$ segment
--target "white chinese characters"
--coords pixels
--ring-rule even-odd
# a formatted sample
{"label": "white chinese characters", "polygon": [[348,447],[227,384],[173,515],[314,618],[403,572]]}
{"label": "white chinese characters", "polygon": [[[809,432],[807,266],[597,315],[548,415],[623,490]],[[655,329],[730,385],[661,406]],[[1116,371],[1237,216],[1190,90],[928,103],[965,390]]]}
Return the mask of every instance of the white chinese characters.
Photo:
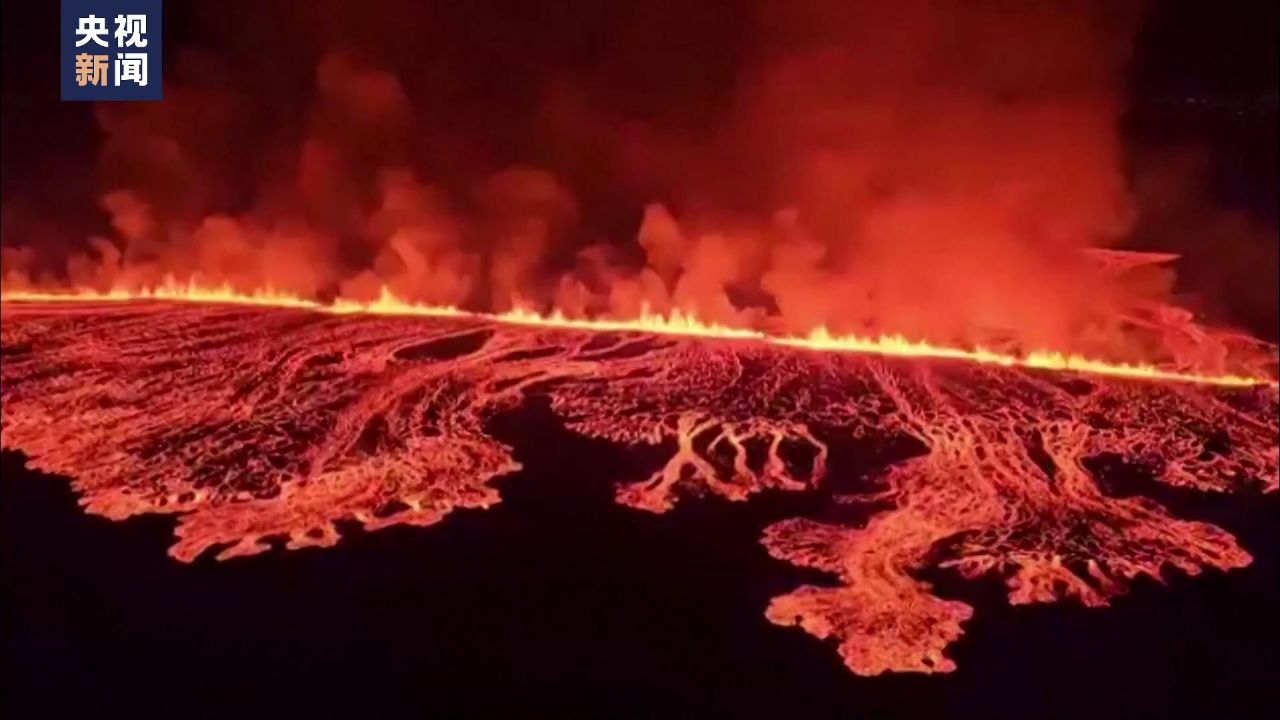
{"label": "white chinese characters", "polygon": [[[75,34],[77,39],[74,46],[85,48],[74,56],[74,81],[77,86],[118,87],[126,86],[147,87],[149,54],[143,50],[148,47],[147,30],[147,14],[119,14],[114,17],[115,31],[111,34],[104,18],[92,14],[85,17],[79,17]],[[90,51],[93,44],[107,49],[96,54]],[[114,35],[115,47],[109,42]]]}
{"label": "white chinese characters", "polygon": [[116,27],[115,36],[117,45],[122,48],[127,47],[133,47],[146,48],[148,40],[144,37],[146,33],[146,16],[139,14],[130,14],[128,15],[117,15],[115,19]]}
{"label": "white chinese characters", "polygon": [[94,15],[79,18],[78,27],[74,33],[80,38],[76,43],[76,47],[82,47],[91,41],[103,47],[107,47],[108,43],[102,36],[108,33],[104,18]]}
{"label": "white chinese characters", "polygon": [[120,86],[122,82],[132,82],[142,87],[147,86],[147,66],[148,56],[144,53],[117,53],[115,65],[115,85]]}

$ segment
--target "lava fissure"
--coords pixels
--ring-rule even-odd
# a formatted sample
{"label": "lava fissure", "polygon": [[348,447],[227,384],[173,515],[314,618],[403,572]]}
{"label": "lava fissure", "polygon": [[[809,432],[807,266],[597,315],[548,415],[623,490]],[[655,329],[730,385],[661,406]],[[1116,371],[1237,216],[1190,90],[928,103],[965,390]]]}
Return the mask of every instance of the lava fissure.
{"label": "lava fissure", "polygon": [[[633,319],[585,318],[568,317],[558,311],[546,315],[519,309],[497,314],[470,312],[451,306],[422,305],[401,300],[384,287],[376,301],[360,302],[340,298],[327,304],[269,289],[242,292],[227,285],[211,288],[190,281],[184,285],[171,279],[163,285],[137,290],[81,290],[73,292],[5,291],[0,297],[9,303],[34,302],[110,303],[152,300],[299,309],[336,314],[366,314],[395,316],[466,317],[488,322],[574,330],[636,332],[654,334],[752,341],[820,351],[953,360],[985,365],[1070,371],[1116,377],[1231,386],[1278,385],[1274,379],[1261,373],[1242,374],[1161,368],[1149,363],[1115,362],[1049,350],[1018,354],[979,347],[967,349],[908,339],[900,335],[861,336],[857,335],[834,335],[824,326],[816,326],[805,336],[778,336],[751,329],[701,321],[697,316],[674,310],[669,315],[653,314],[643,307],[639,316]],[[644,354],[645,341],[623,343],[606,352]]]}
{"label": "lava fissure", "polygon": [[[966,602],[938,597],[925,577],[941,568],[971,579],[995,573],[1014,604],[1074,599],[1088,606],[1104,605],[1142,574],[1158,579],[1166,564],[1187,573],[1242,567],[1252,559],[1230,534],[1209,523],[1182,519],[1142,496],[1118,496],[1096,474],[1100,457],[1151,469],[1152,480],[1188,492],[1276,491],[1280,408],[1275,387],[1156,382],[1001,365],[853,353],[808,352],[770,342],[709,342],[697,335],[644,336],[570,325],[524,324],[471,315],[426,317],[213,303],[7,303],[1,320],[3,445],[25,452],[37,468],[71,477],[87,511],[116,519],[152,512],[178,515],[171,556],[187,562],[211,550],[221,559],[262,552],[280,537],[288,548],[333,545],[342,522],[355,521],[367,528],[436,523],[457,508],[484,508],[500,501],[494,480],[519,468],[510,448],[486,430],[494,418],[535,396],[543,397],[570,432],[620,445],[671,449],[655,470],[616,487],[617,502],[654,513],[707,493],[736,501],[766,489],[829,492],[835,512],[774,523],[764,531],[763,546],[780,560],[826,573],[832,583],[806,585],[774,598],[765,612],[770,621],[834,639],[845,664],[859,675],[895,671],[942,672],[955,668],[946,652],[974,611]],[[883,465],[870,483],[836,442],[889,448],[866,459]]]}

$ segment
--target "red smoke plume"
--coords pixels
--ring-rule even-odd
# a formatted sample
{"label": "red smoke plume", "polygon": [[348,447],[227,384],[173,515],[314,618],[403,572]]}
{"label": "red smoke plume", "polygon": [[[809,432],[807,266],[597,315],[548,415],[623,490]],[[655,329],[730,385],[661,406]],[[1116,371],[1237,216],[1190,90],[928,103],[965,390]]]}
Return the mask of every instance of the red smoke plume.
{"label": "red smoke plume", "polygon": [[[1123,243],[1145,215],[1129,178],[1119,129],[1124,71],[1140,12],[1129,2],[952,2],[838,3],[819,1],[755,4],[748,13],[667,7],[549,10],[547,17],[499,20],[476,8],[459,37],[457,11],[394,2],[367,12],[281,3],[242,27],[209,21],[229,49],[221,56],[181,46],[164,102],[99,106],[101,207],[111,227],[69,256],[43,249],[41,224],[15,202],[5,207],[4,285],[142,286],[170,277],[249,289],[266,286],[314,297],[373,298],[385,287],[407,300],[499,310],[517,306],[619,316],[677,310],[708,320],[803,332],[821,324],[839,332],[896,333],[932,341],[1000,343],[1126,356],[1155,353],[1133,322],[1157,326],[1174,280],[1170,270],[1145,262],[1119,273],[1115,256],[1081,252]],[[290,28],[269,52],[251,41],[271,29]],[[1189,253],[1200,239],[1183,237],[1168,246]],[[510,28],[546,28],[523,36]]]}

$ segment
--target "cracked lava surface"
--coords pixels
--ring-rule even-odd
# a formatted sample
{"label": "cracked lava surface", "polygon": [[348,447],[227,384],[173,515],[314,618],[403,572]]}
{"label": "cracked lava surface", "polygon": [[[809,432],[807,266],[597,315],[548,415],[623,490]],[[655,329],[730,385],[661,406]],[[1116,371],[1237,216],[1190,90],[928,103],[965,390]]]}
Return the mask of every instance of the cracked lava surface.
{"label": "cracked lava surface", "polygon": [[[834,504],[873,509],[855,522],[792,518],[766,527],[761,543],[778,560],[829,573],[829,585],[804,585],[771,600],[766,618],[836,642],[844,663],[857,674],[954,670],[945,652],[974,610],[966,603],[937,596],[922,575],[941,568],[972,579],[992,572],[1003,580],[1012,604],[1071,600],[1103,606],[1139,575],[1242,567],[1252,560],[1231,535],[1217,526],[1177,518],[1151,499],[1109,495],[1101,466],[1137,467],[1157,482],[1204,492],[1276,491],[1278,410],[1276,386],[1233,387],[1123,379],[955,361],[824,352],[740,340],[513,325],[475,317],[444,318],[325,314],[305,309],[159,302],[95,303],[6,304],[2,319],[3,446],[25,452],[33,467],[71,477],[87,511],[117,520],[148,512],[178,515],[171,556],[187,562],[209,550],[222,559],[262,552],[277,538],[294,548],[335,544],[338,520],[357,520],[367,528],[438,523],[456,508],[483,508],[501,501],[492,481],[519,468],[509,447],[485,431],[493,416],[540,395],[573,432],[629,446],[658,445],[672,449],[665,466],[616,488],[618,503],[654,513],[709,495],[740,501],[765,488],[801,492],[827,487]],[[892,461],[866,478],[837,478],[828,472],[828,443],[833,434],[855,442],[909,443],[920,452]]]}

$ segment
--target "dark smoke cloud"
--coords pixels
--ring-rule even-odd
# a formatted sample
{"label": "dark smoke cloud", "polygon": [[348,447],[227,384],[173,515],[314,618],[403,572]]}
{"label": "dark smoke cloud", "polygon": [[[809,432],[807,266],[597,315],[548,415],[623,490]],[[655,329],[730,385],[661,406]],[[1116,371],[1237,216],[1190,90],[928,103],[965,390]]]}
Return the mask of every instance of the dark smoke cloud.
{"label": "dark smoke cloud", "polygon": [[[518,305],[576,313],[633,315],[645,309],[800,332],[821,324],[840,330],[1088,350],[1125,350],[1133,319],[1169,297],[1170,271],[1145,262],[1129,273],[1083,249],[1120,246],[1140,230],[1150,246],[1201,257],[1209,234],[1230,261],[1204,264],[1200,287],[1225,290],[1233,267],[1262,260],[1247,220],[1215,213],[1193,181],[1160,185],[1155,172],[1129,177],[1119,129],[1124,75],[1141,9],[1133,2],[1017,0],[857,3],[806,0],[787,3],[660,3],[614,8],[598,3],[278,3],[239,14],[212,5],[195,10],[203,36],[178,49],[161,104],[102,104],[96,114],[103,137],[97,170],[104,227],[69,256],[37,249],[52,223],[17,200],[4,207],[5,284],[62,282],[100,287],[155,283],[169,275],[243,287],[269,286],[317,297],[374,298],[384,287],[405,299],[501,310]],[[1274,292],[1235,305],[1275,308]]]}
{"label": "dark smoke cloud", "polygon": [[1184,289],[1177,301],[1210,317],[1233,319],[1273,342],[1277,334],[1277,313],[1280,306],[1280,249],[1275,227],[1243,210],[1215,203],[1207,186],[1209,154],[1204,148],[1186,147],[1179,151],[1150,152],[1139,162],[1132,189],[1143,212],[1133,234],[1133,244],[1178,253],[1178,289]]}

